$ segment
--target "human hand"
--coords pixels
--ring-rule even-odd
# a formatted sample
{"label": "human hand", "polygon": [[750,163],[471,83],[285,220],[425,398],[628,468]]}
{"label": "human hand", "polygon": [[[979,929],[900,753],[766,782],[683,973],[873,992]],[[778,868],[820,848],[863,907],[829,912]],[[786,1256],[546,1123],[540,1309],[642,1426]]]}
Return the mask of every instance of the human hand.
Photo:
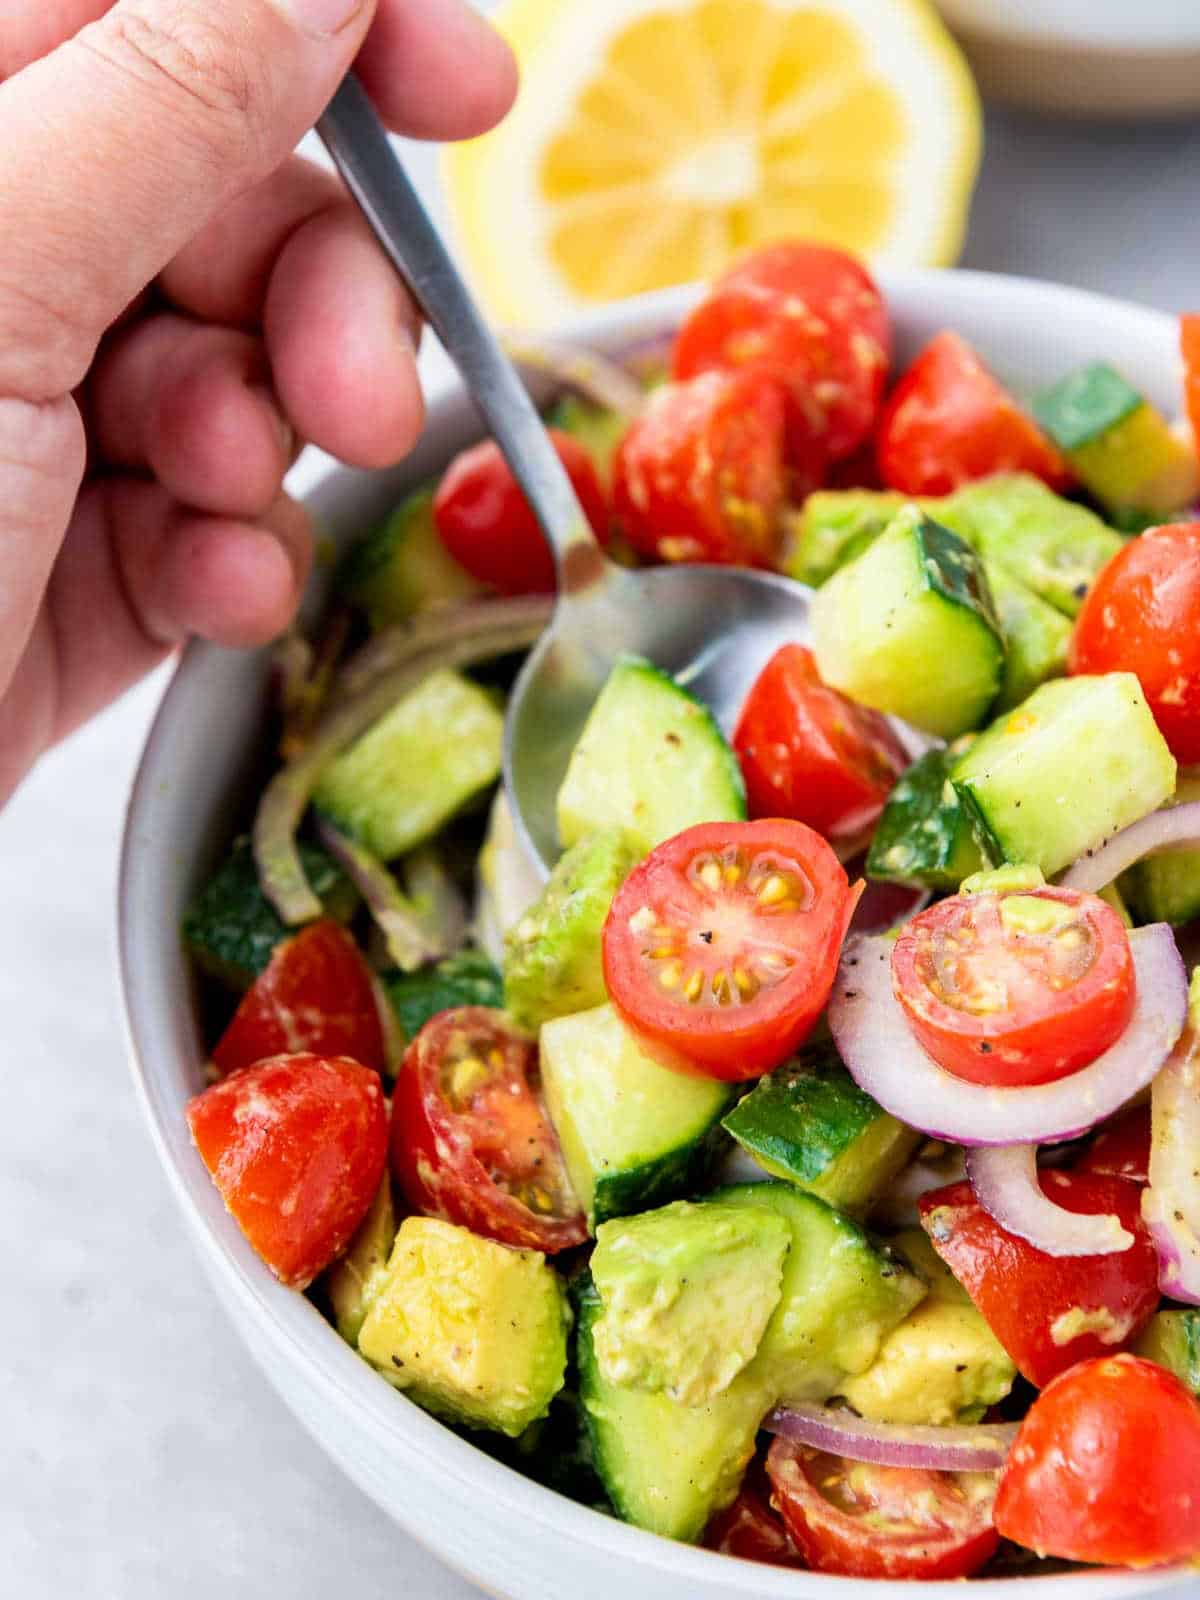
{"label": "human hand", "polygon": [[352,60],[391,128],[430,139],[474,136],[500,119],[516,90],[508,48],[461,0],[72,0],[4,0],[0,16],[0,604],[0,802],[43,750],[111,700],[191,632],[232,647],[260,643],[287,625],[310,564],[307,519],[280,487],[300,441],[309,440],[356,466],[380,467],[402,458],[421,428],[422,406],[414,362],[420,324],[412,304],[337,182],[289,153],[324,108]]}

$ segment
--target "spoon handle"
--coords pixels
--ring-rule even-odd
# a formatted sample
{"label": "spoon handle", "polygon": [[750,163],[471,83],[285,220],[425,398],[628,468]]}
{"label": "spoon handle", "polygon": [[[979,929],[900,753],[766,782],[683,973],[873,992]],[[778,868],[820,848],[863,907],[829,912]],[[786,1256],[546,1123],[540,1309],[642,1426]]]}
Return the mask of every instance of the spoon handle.
{"label": "spoon handle", "polygon": [[366,92],[353,74],[347,76],[316,128],[348,188],[385,251],[449,353],[524,492],[555,555],[561,590],[579,591],[603,567],[590,526],[538,414],[514,368],[490,332],[405,171]]}

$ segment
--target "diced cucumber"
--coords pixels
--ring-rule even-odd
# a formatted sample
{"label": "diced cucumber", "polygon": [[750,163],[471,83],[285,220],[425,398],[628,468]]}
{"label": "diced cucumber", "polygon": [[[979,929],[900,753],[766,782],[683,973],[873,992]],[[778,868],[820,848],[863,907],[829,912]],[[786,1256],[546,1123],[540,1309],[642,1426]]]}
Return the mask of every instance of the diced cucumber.
{"label": "diced cucumber", "polygon": [[491,695],[459,673],[441,668],[418,685],[324,770],[314,790],[314,802],[325,815],[382,860],[395,858],[428,839],[468,801],[496,780],[500,771],[503,718]]}
{"label": "diced cucumber", "polygon": [[[277,945],[296,930],[286,927],[262,891],[249,839],[236,839],[229,855],[187,908],[182,927],[184,941],[191,955],[206,972],[242,992],[266,967]],[[359,903],[358,893],[340,869],[324,851],[302,842],[299,847],[302,865],[313,890],[321,900],[326,914],[341,922],[348,921]]]}
{"label": "diced cucumber", "polygon": [[788,576],[817,589],[837,571],[861,554],[885,528],[905,502],[901,494],[891,491],[817,491],[806,498],[800,511],[790,515],[783,567]]}
{"label": "diced cucumber", "polygon": [[1194,1393],[1200,1396],[1200,1309],[1168,1310],[1157,1312],[1134,1346],[1135,1353],[1156,1362],[1170,1371]]}
{"label": "diced cucumber", "polygon": [[1126,672],[1066,679],[1044,684],[1020,707],[996,720],[952,767],[951,780],[972,817],[983,853],[992,863],[1027,862],[1051,876],[1170,798],[1175,788],[1176,764],[1149,710],[1137,678]]}
{"label": "diced cucumber", "polygon": [[548,419],[548,424],[574,437],[586,450],[602,479],[606,482],[610,479],[613,456],[629,425],[629,419],[617,412],[583,399],[576,395],[570,394],[563,397],[553,408]]}
{"label": "diced cucumber", "polygon": [[637,846],[623,829],[607,829],[587,837],[564,854],[555,867],[541,896],[510,932],[506,941],[504,977],[505,1005],[520,1026],[534,1033],[544,1022],[603,1004],[607,997],[603,974],[601,936],[612,899],[638,858]]}
{"label": "diced cucumber", "polygon": [[1119,373],[1106,363],[1094,363],[1039,394],[1033,401],[1036,417],[1067,457],[1080,481],[1103,505],[1120,514],[1135,512],[1157,515],[1169,513],[1195,497],[1200,480],[1195,451],[1170,429],[1166,421]]}
{"label": "diced cucumber", "polygon": [[377,530],[350,548],[338,573],[338,588],[345,597],[366,612],[371,628],[378,629],[434,605],[463,600],[482,591],[482,586],[447,552],[439,536],[433,518],[433,490],[426,488],[412,493]]}
{"label": "diced cucumber", "polygon": [[[1121,890],[1142,922],[1165,921],[1179,927],[1200,917],[1200,850],[1170,852],[1145,858],[1127,871],[1120,879]],[[1173,804],[1200,800],[1200,774],[1179,775]]]}
{"label": "diced cucumber", "polygon": [[596,1356],[593,1331],[603,1307],[589,1279],[576,1294],[580,1391],[595,1468],[619,1517],[639,1527],[679,1541],[697,1540],[713,1514],[732,1501],[754,1452],[758,1427],[774,1399],[767,1388],[747,1373],[740,1374],[727,1389],[701,1405],[688,1406],[663,1394],[616,1386],[605,1380]]}
{"label": "diced cucumber", "polygon": [[866,874],[872,879],[940,890],[955,890],[964,878],[982,868],[983,860],[966,810],[948,775],[964,746],[958,741],[954,747],[931,750],[906,770],[891,792],[879,820],[867,855]]}
{"label": "diced cucumber", "polygon": [[1072,630],[1068,618],[1042,600],[998,562],[984,564],[1005,644],[1005,668],[1003,682],[995,707],[998,712],[1019,705],[1040,683],[1066,674],[1068,649]]}
{"label": "diced cucumber", "polygon": [[951,738],[975,726],[996,698],[1004,672],[1004,647],[989,590],[978,559],[963,540],[908,503],[862,556],[831,578],[817,593],[811,610],[814,651],[822,680],[862,703],[896,715],[932,733]]}
{"label": "diced cucumber", "polygon": [[853,1082],[830,1043],[812,1043],[795,1060],[762,1079],[724,1119],[724,1127],[768,1172],[810,1191],[837,1208],[862,1214],[908,1161],[922,1137],[890,1116]]}
{"label": "diced cucumber", "polygon": [[338,1332],[350,1345],[355,1346],[372,1302],[387,1279],[387,1268],[397,1229],[390,1174],[385,1172],[377,1194],[345,1253],[328,1272],[325,1285]]}
{"label": "diced cucumber", "polygon": [[608,1004],[580,1014],[556,1019],[543,1026],[540,1037],[541,1074],[547,1107],[561,1144],[573,1187],[593,1227],[604,1220],[642,1210],[688,1194],[701,1186],[721,1137],[720,1119],[729,1104],[729,1087],[710,1079],[682,1074],[660,1066],[644,1055]]}
{"label": "diced cucumber", "polygon": [[772,1400],[824,1400],[837,1391],[848,1375],[865,1371],[876,1359],[884,1339],[925,1296],[928,1288],[903,1259],[872,1238],[859,1225],[818,1198],[787,1183],[771,1181],[718,1189],[706,1203],[772,1209],[789,1224],[793,1242],[784,1263],[780,1300],[762,1336],[756,1357],[739,1380],[760,1380],[772,1393]]}
{"label": "diced cucumber", "polygon": [[503,981],[500,973],[484,953],[473,950],[464,950],[436,964],[411,973],[389,972],[382,976],[382,985],[400,1029],[403,1044],[409,1043],[431,1018],[443,1011],[465,1006],[481,1006],[499,1008],[503,1007]]}
{"label": "diced cucumber", "polygon": [[665,839],[699,822],[746,818],[745,790],[739,764],[707,708],[648,661],[628,656],[617,663],[594,706],[570,760],[557,802],[560,839],[565,849],[601,828],[624,827],[635,836],[643,855]]}
{"label": "diced cucumber", "polygon": [[978,551],[990,576],[995,566],[1002,566],[1027,589],[1068,617],[1074,617],[1099,570],[1124,546],[1121,538],[1090,509],[1059,497],[1039,479],[1027,474],[999,474],[963,487],[941,503],[936,515]]}

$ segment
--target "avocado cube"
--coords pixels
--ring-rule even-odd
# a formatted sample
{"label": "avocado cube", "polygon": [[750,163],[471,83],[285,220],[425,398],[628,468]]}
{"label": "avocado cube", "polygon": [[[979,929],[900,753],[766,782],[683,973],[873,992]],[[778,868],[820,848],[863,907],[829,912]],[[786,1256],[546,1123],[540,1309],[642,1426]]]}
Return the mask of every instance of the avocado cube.
{"label": "avocado cube", "polygon": [[592,1329],[595,1350],[601,1372],[609,1384],[664,1393],[688,1406],[700,1405],[725,1391],[756,1354],[764,1329],[780,1298],[783,1261],[791,1245],[791,1230],[780,1216],[767,1208],[723,1207],[718,1203],[679,1201],[657,1210],[599,1226],[590,1270],[604,1310]]}
{"label": "avocado cube", "polygon": [[[891,491],[851,490],[846,491],[828,490],[809,494],[798,512],[790,513],[785,523],[787,544],[782,568],[789,577],[816,589],[865,550],[884,529],[905,502],[901,494]],[[928,509],[934,502],[922,502]]]}
{"label": "avocado cube", "polygon": [[377,630],[434,605],[466,600],[484,589],[448,552],[438,534],[433,515],[433,489],[425,488],[410,494],[380,527],[350,548],[338,573],[337,586],[344,597],[365,611],[371,628]]}
{"label": "avocado cube", "polygon": [[433,1217],[409,1217],[401,1225],[382,1283],[372,1300],[359,1336],[359,1351],[395,1385],[427,1409],[451,1421],[515,1436],[546,1413],[564,1381],[570,1313],[560,1280],[541,1253],[510,1248]]}
{"label": "avocado cube", "polygon": [[503,715],[487,692],[457,672],[441,668],[415,687],[323,771],[312,796],[319,811],[381,860],[393,859],[428,839],[466,803],[495,781],[500,772]]}
{"label": "avocado cube", "polygon": [[1133,1347],[1135,1353],[1156,1362],[1170,1371],[1196,1395],[1200,1397],[1200,1309],[1177,1310],[1172,1309],[1156,1313]]}
{"label": "avocado cube", "polygon": [[532,1033],[552,1018],[586,1010],[604,1003],[607,998],[602,965],[601,934],[613,898],[640,855],[637,844],[622,828],[608,828],[592,834],[566,852],[555,867],[540,898],[507,934],[504,979],[505,1005],[519,1025]]}

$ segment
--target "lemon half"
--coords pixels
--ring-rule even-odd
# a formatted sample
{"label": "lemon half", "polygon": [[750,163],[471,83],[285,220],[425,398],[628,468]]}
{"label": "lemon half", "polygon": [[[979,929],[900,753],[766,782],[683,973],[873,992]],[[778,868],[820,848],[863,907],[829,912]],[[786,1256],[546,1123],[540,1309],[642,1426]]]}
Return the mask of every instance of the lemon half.
{"label": "lemon half", "polygon": [[981,120],[976,90],[960,52],[924,0],[510,0],[493,17],[514,46],[523,69],[519,101],[504,125],[483,138],[447,149],[444,166],[447,196],[468,271],[496,318],[518,325],[543,326],[610,299],[714,275],[747,246],[785,236],[822,240],[855,251],[878,265],[948,264],[958,255],[981,153]]}

